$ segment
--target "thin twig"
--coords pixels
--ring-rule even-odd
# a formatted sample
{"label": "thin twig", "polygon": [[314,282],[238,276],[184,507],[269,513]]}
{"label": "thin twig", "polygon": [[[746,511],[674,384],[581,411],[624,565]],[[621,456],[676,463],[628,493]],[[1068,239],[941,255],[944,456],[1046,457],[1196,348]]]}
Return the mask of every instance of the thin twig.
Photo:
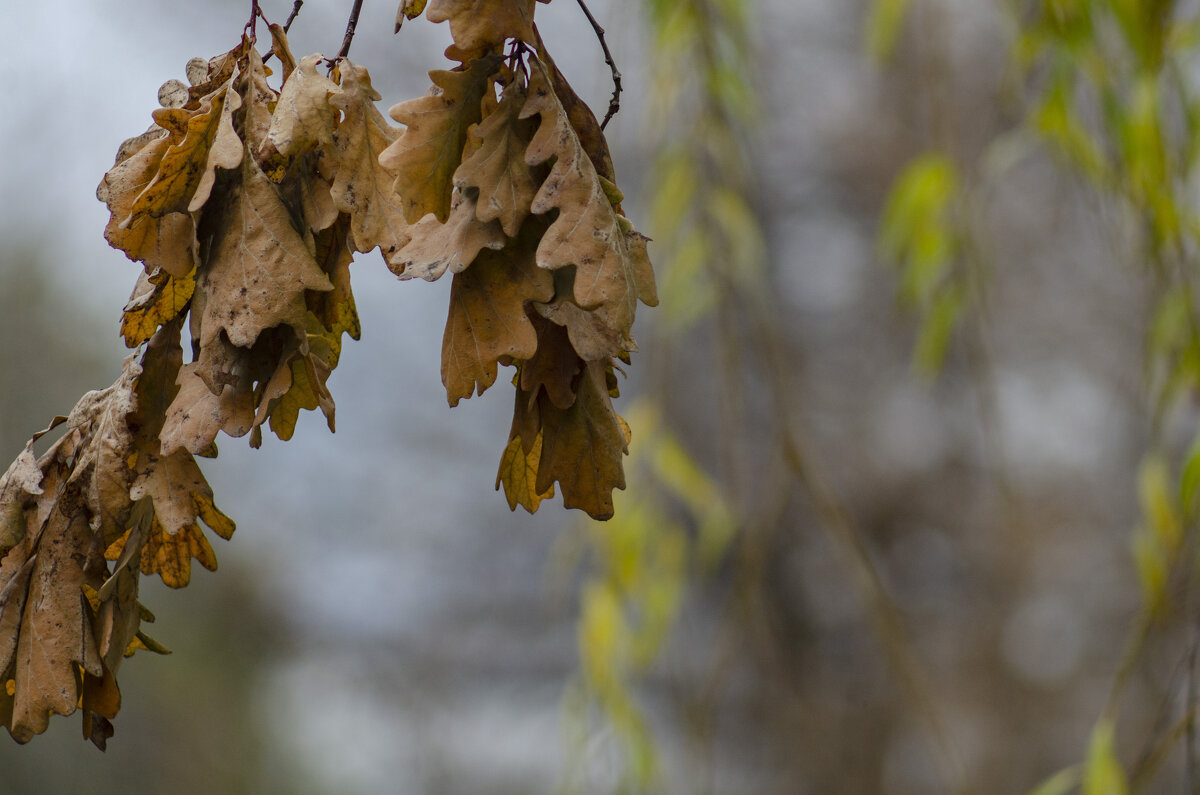
{"label": "thin twig", "polygon": [[251,41],[256,41],[256,25],[258,17],[262,15],[258,0],[251,0],[251,12],[249,20],[244,28],[244,34],[248,32]]}
{"label": "thin twig", "polygon": [[339,59],[346,58],[348,55],[358,22],[363,0],[354,0],[348,21],[345,34],[341,47],[336,57]]}
{"label": "thin twig", "polygon": [[620,105],[619,99],[622,89],[621,80],[622,76],[616,65],[605,39],[605,31],[599,24],[583,0],[577,0],[578,4],[593,27],[605,56],[605,62],[610,68],[614,85],[614,89],[607,112],[600,126],[602,131],[611,118],[618,112]]}
{"label": "thin twig", "polygon": [[293,8],[283,27],[284,32],[286,33],[290,31],[290,27],[297,16],[303,4],[304,0],[295,0]]}

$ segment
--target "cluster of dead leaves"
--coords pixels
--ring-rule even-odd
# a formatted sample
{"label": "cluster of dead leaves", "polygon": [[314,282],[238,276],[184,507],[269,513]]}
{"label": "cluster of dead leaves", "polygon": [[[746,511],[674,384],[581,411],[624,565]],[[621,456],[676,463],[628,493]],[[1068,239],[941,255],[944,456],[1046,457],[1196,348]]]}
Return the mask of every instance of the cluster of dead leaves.
{"label": "cluster of dead leaves", "polygon": [[[405,0],[400,16],[449,20],[455,43],[446,53],[458,66],[432,73],[428,95],[391,108],[394,127],[380,114],[367,70],[342,58],[322,75],[323,56],[292,57],[282,28],[270,26],[283,80],[278,92],[251,38],[217,58],[188,62],[187,81],[164,84],[150,130],[123,143],[97,194],[111,212],[105,239],[145,267],[120,323],[131,354],[114,386],[84,396],[71,414],[35,436],[0,480],[0,720],[20,743],[45,730],[50,715],[83,711],[85,736],[103,748],[121,700],[115,676],[121,659],[140,648],[166,652],[139,629],[152,616],[137,600],[139,574],[157,574],[172,588],[188,584],[193,559],[212,570],[217,562],[201,524],[228,540],[235,526],[217,507],[194,456],[214,456],[219,431],[261,444],[263,424],[283,439],[291,438],[300,409],[322,410],[332,430],[335,407],[326,383],[339,358],[343,334],[360,335],[348,269],[354,253],[378,249],[400,278],[454,276],[443,344],[443,379],[451,406],[496,382],[499,364],[515,366],[516,412],[497,480],[511,505],[534,511],[559,483],[565,503],[600,519],[612,516],[612,488],[623,488],[629,428],[611,407],[617,392],[614,359],[629,362],[635,304],[657,302],[645,240],[624,218],[607,148],[597,120],[555,67],[533,25],[534,0]],[[66,432],[39,458],[33,446],[43,434],[61,427]],[[186,364],[181,341],[186,329],[192,351]]]}
{"label": "cluster of dead leaves", "polygon": [[[449,314],[443,341],[442,376],[451,406],[493,385],[500,364],[516,366],[514,420],[497,479],[511,504],[534,512],[558,482],[566,506],[580,508],[599,520],[612,516],[612,489],[625,487],[622,462],[630,432],[610,401],[617,396],[614,359],[625,361],[635,348],[631,330],[637,302],[658,303],[644,236],[636,232],[623,215],[607,146],[595,116],[571,89],[550,58],[533,25],[534,0],[490,4],[506,10],[486,25],[478,12],[487,0],[432,0],[424,11],[430,20],[449,19],[455,44],[446,55],[461,62],[454,69],[429,73],[434,85],[426,96],[394,106],[389,113],[407,129],[380,157],[381,166],[397,174],[395,189],[412,229],[412,240],[387,260],[399,277],[435,280],[448,271],[453,275]],[[505,40],[520,42],[506,59],[499,49]],[[406,2],[400,12],[422,4]]]}

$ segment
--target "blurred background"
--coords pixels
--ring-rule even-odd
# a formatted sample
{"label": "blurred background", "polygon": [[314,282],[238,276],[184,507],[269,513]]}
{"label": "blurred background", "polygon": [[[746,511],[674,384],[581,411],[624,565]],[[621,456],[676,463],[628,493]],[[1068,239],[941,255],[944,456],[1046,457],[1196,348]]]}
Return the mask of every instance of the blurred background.
{"label": "blurred background", "polygon": [[[330,385],[338,405],[336,436],[310,413],[286,445],[268,434],[261,451],[227,438],[204,472],[239,532],[216,547],[220,572],[197,571],[182,592],[143,577],[143,600],[159,617],[148,630],[173,656],[136,655],[120,671],[123,705],[106,755],[81,741],[77,716],[59,720],[26,747],[0,741],[0,793],[202,793],[847,793],[1024,792],[1083,758],[1143,604],[1128,545],[1139,516],[1136,470],[1150,436],[1143,355],[1151,297],[1119,218],[1038,146],[993,147],[1024,118],[1004,4],[926,0],[900,32],[890,59],[869,58],[868,4],[860,0],[716,0],[709,4],[748,32],[715,37],[717,78],[694,71],[698,32],[672,15],[670,0],[590,0],[625,79],[621,110],[607,129],[629,216],[651,239],[664,307],[640,312],[637,354],[616,409],[634,424],[628,488],[610,525],[591,525],[551,500],[534,516],[511,512],[492,486],[512,411],[507,383],[449,410],[439,378],[440,342],[449,283],[396,282],[375,253],[352,266],[364,339],[348,345]],[[10,74],[0,91],[0,453],[10,461],[33,432],[120,373],[118,318],[140,269],[103,241],[107,213],[93,193],[121,141],[146,129],[160,83],[237,43],[249,4],[98,0],[3,4],[0,38]],[[876,241],[892,183],[916,155],[949,141],[956,157],[988,171],[970,203],[985,295],[945,340],[937,378],[912,363],[923,333]],[[1190,625],[1180,618],[1149,640],[1124,685],[1117,755],[1129,765],[1146,756],[1189,689]],[[391,34],[396,2],[367,2],[350,57],[370,68],[384,107],[424,93],[450,34],[420,19]],[[559,0],[536,11],[545,42],[576,89],[602,116],[612,84],[595,36],[574,2]],[[350,3],[308,0],[291,31],[294,52],[337,51]],[[1177,750],[1142,791],[1178,791],[1190,768]],[[719,220],[699,253],[685,248],[708,211]],[[698,79],[721,99],[707,108],[688,97]],[[291,3],[263,0],[268,19],[283,22]]]}

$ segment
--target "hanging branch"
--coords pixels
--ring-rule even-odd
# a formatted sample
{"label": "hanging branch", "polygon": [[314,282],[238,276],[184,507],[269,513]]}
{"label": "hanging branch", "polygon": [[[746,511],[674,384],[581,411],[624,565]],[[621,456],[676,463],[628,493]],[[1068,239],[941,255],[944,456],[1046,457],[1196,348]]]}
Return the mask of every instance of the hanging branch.
{"label": "hanging branch", "polygon": [[583,0],[577,0],[578,4],[591,24],[597,36],[605,57],[605,62],[610,68],[614,85],[614,90],[605,116],[601,124],[601,131],[605,128],[610,119],[618,112],[620,106],[619,99],[622,90],[621,81],[621,74],[616,65],[605,39],[605,31],[599,24]]}
{"label": "hanging branch", "polygon": [[290,27],[297,16],[303,4],[304,0],[295,0],[293,8],[283,27],[284,32],[286,33],[290,31]]}
{"label": "hanging branch", "polygon": [[348,21],[345,34],[341,47],[336,57],[338,59],[346,58],[348,54],[356,29],[363,0],[354,0]]}

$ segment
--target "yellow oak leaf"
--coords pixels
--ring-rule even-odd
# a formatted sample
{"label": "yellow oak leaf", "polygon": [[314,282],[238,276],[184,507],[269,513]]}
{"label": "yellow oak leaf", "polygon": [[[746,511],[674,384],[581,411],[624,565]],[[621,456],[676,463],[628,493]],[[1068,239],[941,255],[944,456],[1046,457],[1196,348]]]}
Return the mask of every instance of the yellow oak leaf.
{"label": "yellow oak leaf", "polygon": [[160,109],[153,114],[157,123],[167,129],[181,129],[185,131],[182,139],[172,143],[164,153],[154,177],[134,201],[128,218],[121,222],[122,227],[129,227],[146,216],[161,217],[170,213],[194,212],[205,204],[215,182],[217,168],[232,170],[242,162],[243,148],[232,123],[233,113],[242,103],[232,88],[233,76],[201,100],[197,109],[179,108]]}
{"label": "yellow oak leaf", "polygon": [[536,512],[542,500],[554,497],[554,489],[552,485],[545,492],[538,492],[535,487],[538,463],[542,453],[542,436],[538,433],[529,452],[524,451],[520,436],[511,439],[502,457],[496,483],[497,490],[503,487],[511,511],[519,505],[532,514]]}
{"label": "yellow oak leaf", "polygon": [[182,277],[193,269],[197,261],[196,255],[195,226],[191,216],[182,212],[169,212],[161,217],[145,216],[130,224],[122,225],[132,210],[134,203],[158,173],[164,154],[172,144],[172,136],[165,130],[156,126],[150,133],[126,143],[123,147],[140,140],[140,144],[128,152],[118,152],[118,161],[104,177],[97,190],[97,197],[107,205],[111,216],[104,233],[109,244],[125,252],[130,259],[143,262],[148,273],[160,268],[171,275]]}
{"label": "yellow oak leaf", "polygon": [[[521,494],[546,494],[557,480],[566,508],[580,508],[599,521],[613,516],[612,489],[625,487],[622,459],[628,448],[628,427],[612,408],[610,382],[613,370],[609,362],[582,362],[572,350],[561,343],[566,331],[538,317],[539,346],[550,339],[557,365],[534,366],[539,371],[526,380],[525,371],[531,362],[520,363],[513,420],[497,483],[505,487],[510,503],[529,506]],[[530,468],[523,474],[516,467],[518,446]],[[519,478],[532,479],[532,489]],[[553,343],[554,334],[560,337],[559,344]],[[521,385],[526,382],[532,387],[532,392]],[[532,455],[540,444],[540,456]]]}
{"label": "yellow oak leaf", "polygon": [[[202,530],[196,525],[186,526],[173,534],[167,533],[154,518],[150,529],[138,547],[137,559],[140,572],[146,575],[159,575],[165,585],[172,588],[181,588],[189,584],[191,573],[191,559],[195,559],[208,570],[213,571],[217,568],[216,555]],[[106,556],[112,558],[123,554],[133,532],[132,528],[128,535],[123,537],[107,549]]]}
{"label": "yellow oak leaf", "polygon": [[442,346],[442,378],[451,407],[475,393],[481,394],[496,381],[498,361],[527,360],[536,352],[537,336],[525,310],[526,301],[546,301],[554,294],[553,276],[534,264],[531,247],[517,243],[502,251],[483,250],[468,269],[456,275],[451,288],[450,307]]}
{"label": "yellow oak leaf", "polygon": [[529,214],[538,183],[524,156],[533,133],[533,123],[517,118],[526,101],[526,91],[516,81],[506,88],[498,107],[471,132],[480,142],[479,148],[463,161],[454,176],[454,185],[463,191],[477,190],[476,209],[478,219],[484,222],[499,220],[506,235],[511,238],[517,237],[522,223]]}
{"label": "yellow oak leaf", "polygon": [[413,224],[430,212],[443,222],[449,216],[454,173],[461,161],[469,127],[481,119],[481,100],[488,85],[488,77],[500,67],[501,61],[497,55],[472,61],[468,67],[452,71],[431,71],[429,75],[434,84],[426,96],[394,105],[389,112],[394,121],[405,125],[405,131],[380,154],[379,165],[396,175],[394,190],[400,196],[406,221]]}
{"label": "yellow oak leaf", "polygon": [[412,19],[418,16],[424,11],[427,0],[402,0],[398,8],[395,20],[394,32],[399,33],[405,19]]}
{"label": "yellow oak leaf", "polygon": [[142,273],[124,310],[121,323],[121,332],[127,347],[134,348],[150,340],[159,327],[177,317],[188,306],[195,288],[194,272],[189,272],[182,277],[176,278],[160,268],[150,274]]}
{"label": "yellow oak leaf", "polygon": [[293,71],[297,68],[297,64],[291,51],[286,32],[283,26],[271,22],[268,27],[272,42],[272,51],[280,61],[282,82],[286,83]]}

